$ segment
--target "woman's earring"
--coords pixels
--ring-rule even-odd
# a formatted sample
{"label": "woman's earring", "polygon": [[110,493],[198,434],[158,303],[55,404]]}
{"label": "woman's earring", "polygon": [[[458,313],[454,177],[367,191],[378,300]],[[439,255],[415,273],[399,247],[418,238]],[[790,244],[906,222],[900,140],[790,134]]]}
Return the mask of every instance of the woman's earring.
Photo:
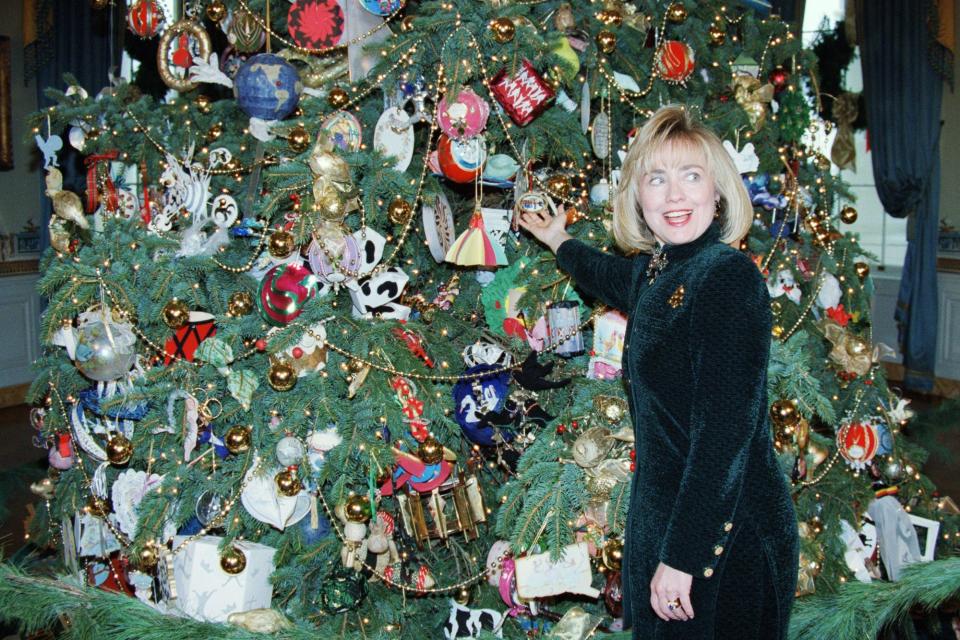
{"label": "woman's earring", "polygon": [[723,207],[719,198],[715,202],[715,206],[714,219],[719,220],[721,216]]}

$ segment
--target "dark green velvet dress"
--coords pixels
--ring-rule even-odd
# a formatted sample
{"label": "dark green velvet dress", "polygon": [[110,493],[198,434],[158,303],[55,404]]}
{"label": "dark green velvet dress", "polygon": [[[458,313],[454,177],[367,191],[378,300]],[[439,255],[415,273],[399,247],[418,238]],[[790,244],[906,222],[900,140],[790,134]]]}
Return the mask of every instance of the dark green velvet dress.
{"label": "dark green velvet dress", "polygon": [[[720,242],[720,228],[715,223],[695,242],[663,247],[667,262],[651,284],[647,275],[650,255],[626,258],[604,253],[576,240],[565,241],[557,251],[558,262],[584,293],[628,314],[623,366],[636,440],[636,471],[632,483],[623,568],[625,619],[637,639],[704,639],[725,638],[775,640],[786,636],[798,571],[798,531],[788,486],[775,458],[767,410],[766,376],[772,322],[767,289],[759,271],[747,256]],[[691,621],[661,621],[650,607],[650,583],[659,562],[694,576],[691,595],[695,616]]]}

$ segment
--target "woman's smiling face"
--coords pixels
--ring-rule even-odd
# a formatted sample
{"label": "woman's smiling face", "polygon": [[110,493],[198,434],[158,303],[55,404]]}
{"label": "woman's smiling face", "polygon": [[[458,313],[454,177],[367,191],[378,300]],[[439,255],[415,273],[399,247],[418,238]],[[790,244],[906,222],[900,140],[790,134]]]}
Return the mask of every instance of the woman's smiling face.
{"label": "woman's smiling face", "polygon": [[718,197],[714,178],[702,153],[689,145],[674,142],[669,144],[650,159],[648,171],[641,176],[639,188],[641,210],[644,220],[652,233],[661,244],[684,244],[696,240],[707,230],[713,220]]}

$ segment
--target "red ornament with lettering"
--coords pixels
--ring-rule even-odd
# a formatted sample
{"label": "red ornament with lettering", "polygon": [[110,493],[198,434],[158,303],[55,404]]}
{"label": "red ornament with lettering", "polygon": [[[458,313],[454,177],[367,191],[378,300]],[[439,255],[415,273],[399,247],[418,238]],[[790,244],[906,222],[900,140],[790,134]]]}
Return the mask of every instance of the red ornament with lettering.
{"label": "red ornament with lettering", "polygon": [[194,353],[202,341],[216,334],[216,329],[214,316],[206,312],[190,311],[188,323],[176,330],[174,335],[167,340],[164,347],[164,364],[169,365],[176,356],[190,362],[194,361]]}
{"label": "red ornament with lettering", "polygon": [[555,92],[528,60],[524,59],[517,74],[510,77],[506,68],[499,71],[491,82],[491,92],[515,123],[520,126],[526,126],[547,109],[555,97]]}
{"label": "red ornament with lettering", "polygon": [[669,82],[679,84],[685,83],[693,73],[695,66],[695,57],[693,49],[685,43],[677,40],[668,40],[662,44],[656,55],[655,67],[659,76]]}
{"label": "red ornament with lettering", "polygon": [[877,426],[869,421],[849,423],[842,425],[837,435],[837,445],[840,453],[853,469],[864,470],[876,454],[879,444],[879,434]]}

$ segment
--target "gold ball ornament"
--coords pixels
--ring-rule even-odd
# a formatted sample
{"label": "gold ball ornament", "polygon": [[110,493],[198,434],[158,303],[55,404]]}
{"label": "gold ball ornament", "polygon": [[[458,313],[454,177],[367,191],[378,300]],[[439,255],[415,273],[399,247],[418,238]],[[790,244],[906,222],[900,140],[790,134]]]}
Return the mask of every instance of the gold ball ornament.
{"label": "gold ball ornament", "polygon": [[714,24],[711,24],[708,30],[709,43],[714,46],[720,46],[724,44],[726,39],[726,30]]}
{"label": "gold ball ornament", "polygon": [[133,446],[129,439],[120,434],[116,434],[107,442],[106,449],[107,457],[111,464],[121,466],[127,464],[133,455]]}
{"label": "gold ball ornament", "polygon": [[226,6],[222,0],[212,0],[208,5],[206,9],[206,15],[212,22],[219,23],[227,16],[228,11]]}
{"label": "gold ball ornament", "polygon": [[236,455],[248,451],[251,445],[251,431],[247,426],[237,425],[230,428],[226,433],[224,437],[224,445],[230,453]]}
{"label": "gold ball ornament", "polygon": [[223,552],[220,558],[220,566],[223,571],[230,575],[237,575],[243,572],[247,564],[247,560],[243,551],[236,547],[232,546]]}
{"label": "gold ball ornament", "polygon": [[784,334],[785,330],[783,326],[779,325],[774,325],[771,330],[771,334],[773,338],[779,339]]}
{"label": "gold ball ornament", "polygon": [[852,224],[856,222],[858,218],[858,213],[857,209],[852,206],[848,205],[843,207],[840,213],[840,217],[841,221],[847,224]]}
{"label": "gold ball ornament", "polygon": [[845,343],[845,349],[848,355],[855,357],[862,356],[869,353],[870,349],[869,343],[863,339],[857,336],[850,336]]}
{"label": "gold ball ornament", "polygon": [[396,225],[405,225],[409,221],[413,211],[412,207],[409,202],[398,196],[388,204],[387,216],[390,222]]}
{"label": "gold ball ornament", "polygon": [[870,269],[869,265],[865,262],[859,261],[854,264],[855,271],[860,281],[864,282],[869,275]]}
{"label": "gold ball ornament", "polygon": [[771,419],[775,426],[781,429],[789,427],[793,427],[799,422],[800,418],[796,402],[792,400],[784,399],[779,399],[770,406],[770,413]]}
{"label": "gold ball ornament", "polygon": [[270,385],[274,390],[282,392],[288,391],[295,386],[297,378],[296,372],[290,364],[284,361],[280,361],[272,363],[268,373],[268,381]]}
{"label": "gold ball ornament", "polygon": [[607,54],[611,53],[615,50],[617,42],[617,37],[612,31],[603,30],[598,33],[596,37],[596,42],[599,48],[603,53]]}
{"label": "gold ball ornament", "polygon": [[85,510],[91,515],[95,517],[106,517],[112,510],[112,504],[109,498],[103,498],[93,495],[91,495],[87,500]]}
{"label": "gold ball ornament", "polygon": [[336,222],[342,221],[346,214],[346,207],[339,191],[331,184],[325,183],[319,189],[314,187],[314,201],[315,209],[324,220]]}
{"label": "gold ball ornament", "polygon": [[620,26],[622,23],[623,17],[620,11],[608,8],[598,12],[595,16],[598,21],[607,26]]}
{"label": "gold ball ornament", "polygon": [[151,573],[157,568],[159,560],[159,555],[157,547],[151,543],[144,546],[140,551],[138,555],[138,566],[142,572]]}
{"label": "gold ball ornament", "polygon": [[417,453],[418,458],[426,464],[435,464],[440,462],[443,458],[443,447],[439,441],[432,437],[428,437],[419,445]]}
{"label": "gold ball ornament", "polygon": [[366,495],[355,494],[348,497],[344,504],[343,512],[345,517],[349,522],[360,523],[364,523],[368,521],[371,513],[369,499]]}
{"label": "gold ball ornament", "polygon": [[206,114],[210,112],[212,102],[209,96],[201,94],[195,98],[194,103],[197,108],[201,113]]}
{"label": "gold ball ornament", "polygon": [[347,105],[349,101],[349,93],[341,87],[333,87],[329,92],[327,97],[328,103],[330,106],[336,109],[341,109]]}
{"label": "gold ball ornament", "polygon": [[667,17],[670,22],[676,24],[682,24],[687,18],[687,9],[681,2],[674,2],[667,8]]}
{"label": "gold ball ornament", "polygon": [[91,7],[95,10],[102,10],[106,8],[110,4],[110,0],[90,0]]}
{"label": "gold ball ornament", "polygon": [[402,19],[401,24],[401,30],[404,32],[409,32],[413,31],[414,27],[414,15],[407,15]]}
{"label": "gold ball ornament", "polygon": [[347,363],[348,371],[355,374],[360,372],[365,367],[364,363],[357,359],[352,359]]}
{"label": "gold ball ornament", "polygon": [[622,566],[623,554],[623,544],[621,540],[617,538],[610,538],[604,544],[602,548],[601,557],[603,564],[609,569],[613,571],[620,571]]}
{"label": "gold ball ornament", "polygon": [[299,125],[288,133],[288,145],[292,151],[299,154],[308,149],[311,144],[311,136],[305,127]]}
{"label": "gold ball ornament", "polygon": [[295,469],[286,469],[279,472],[275,477],[275,483],[278,493],[283,496],[292,497],[300,493],[303,487]]}
{"label": "gold ball ornament", "polygon": [[463,606],[467,606],[471,599],[471,593],[470,589],[464,587],[459,589],[454,597],[457,603]]}
{"label": "gold ball ornament", "polygon": [[276,230],[268,237],[268,250],[271,256],[278,259],[283,259],[289,257],[297,248],[295,236],[290,232],[285,230]]}
{"label": "gold ball ornament", "polygon": [[219,123],[214,123],[208,130],[206,134],[206,138],[208,142],[213,142],[217,140],[222,136],[223,132],[223,126]]}
{"label": "gold ball ornament", "polygon": [[829,158],[822,154],[818,153],[815,158],[817,168],[821,171],[828,171],[831,166],[831,162]]}
{"label": "gold ball ornament", "polygon": [[241,291],[231,294],[228,300],[228,313],[232,316],[236,317],[245,316],[252,312],[254,303],[252,295],[246,291]]}
{"label": "gold ball ornament", "polygon": [[175,330],[181,328],[186,325],[189,320],[189,308],[186,303],[176,298],[165,304],[162,310],[162,319],[167,326]]}
{"label": "gold ball ornament", "polygon": [[498,43],[505,44],[513,40],[516,32],[516,26],[511,19],[504,17],[499,17],[490,21],[488,27],[494,40]]}
{"label": "gold ball ornament", "polygon": [[569,177],[561,174],[556,174],[549,177],[546,182],[546,185],[551,194],[555,194],[565,199],[569,194],[572,187],[571,182]]}

